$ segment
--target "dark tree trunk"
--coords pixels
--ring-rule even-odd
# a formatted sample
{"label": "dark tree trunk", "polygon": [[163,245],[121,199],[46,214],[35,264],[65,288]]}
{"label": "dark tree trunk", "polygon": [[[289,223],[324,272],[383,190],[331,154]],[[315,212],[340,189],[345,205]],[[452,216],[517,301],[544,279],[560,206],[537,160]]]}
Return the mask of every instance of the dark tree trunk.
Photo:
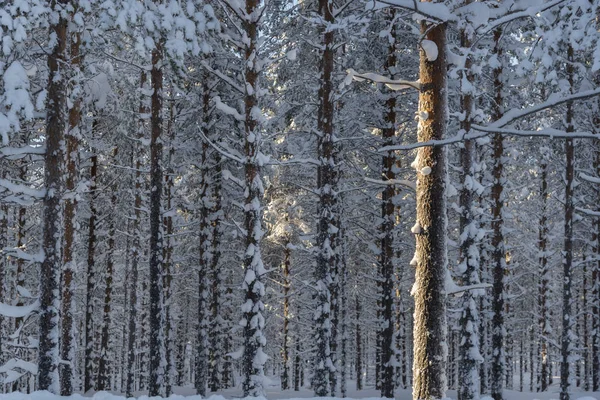
{"label": "dark tree trunk", "polygon": [[[284,250],[283,248],[284,258],[282,266],[283,283],[282,281],[284,301],[283,302],[283,332],[282,355],[282,362],[281,389],[286,391],[290,386],[289,380],[290,372],[290,350],[289,346],[290,340],[289,328],[290,320],[290,293],[291,283],[290,276],[291,254],[291,241],[290,234],[286,232],[284,240]],[[289,213],[286,213],[286,224],[289,224]]]}
{"label": "dark tree trunk", "polygon": [[[66,105],[66,79],[68,20],[66,14],[60,13],[58,20],[52,24],[50,30],[55,39],[54,47],[48,57],[48,89],[46,109],[46,150],[44,180],[47,191],[43,203],[43,237],[42,248],[45,256],[41,266],[40,279],[39,338],[37,388],[59,394],[60,386],[58,373],[59,359],[59,314],[60,308],[59,289],[60,274],[62,266],[61,242],[63,223],[62,197],[64,190],[64,166],[65,162],[64,145],[64,133],[67,126]],[[52,3],[55,13],[67,4],[68,0],[60,0]]]}
{"label": "dark tree trunk", "polygon": [[363,389],[363,383],[362,372],[363,368],[362,351],[362,337],[360,323],[361,312],[361,308],[358,295],[355,299],[355,350],[356,358],[355,362],[356,380],[356,390],[359,391]]}
{"label": "dark tree trunk", "polygon": [[85,360],[84,393],[95,388],[95,378],[96,360],[94,336],[94,318],[93,318],[95,306],[94,301],[94,291],[96,284],[95,252],[97,239],[96,234],[97,211],[95,201],[97,186],[98,157],[95,153],[91,158],[90,177],[90,187],[89,185],[90,197],[89,204],[90,210],[88,238],[87,261],[86,307],[85,325],[86,329],[85,340]]}
{"label": "dark tree trunk", "polygon": [[[110,346],[110,335],[111,315],[113,288],[114,259],[116,227],[116,217],[112,211],[108,218],[108,231],[107,244],[105,282],[102,323],[100,346],[100,353],[98,361],[98,369],[97,390],[102,391],[107,391],[111,389],[110,380],[110,371],[109,367],[111,354],[109,354]],[[117,204],[118,189],[116,183],[110,186],[111,193],[110,210],[116,210]],[[116,157],[119,149],[116,146],[113,151],[113,163],[117,163]]]}
{"label": "dark tree trunk", "polygon": [[[394,398],[394,318],[393,314],[394,298],[394,230],[396,220],[394,198],[396,194],[395,186],[391,183],[395,178],[396,155],[394,151],[389,151],[383,154],[381,169],[381,179],[388,182],[382,193],[381,214],[382,222],[380,226],[380,255],[379,259],[380,279],[380,297],[378,301],[380,305],[379,312],[381,326],[378,333],[380,340],[380,384],[381,396],[385,398]],[[393,145],[396,129],[396,98],[393,92],[388,91],[385,106],[385,126],[382,130],[383,147]],[[395,41],[396,32],[395,25],[396,11],[391,11],[389,19],[392,26],[390,35],[392,39],[389,46],[385,68],[386,73],[393,79],[397,60]]]}
{"label": "dark tree trunk", "polygon": [[[504,197],[503,192],[504,187],[503,174],[504,167],[503,162],[504,145],[502,135],[497,133],[493,137],[493,157],[494,163],[492,173],[493,179],[491,199],[492,203],[492,248],[493,292],[492,309],[493,313],[492,322],[492,360],[490,382],[491,380],[491,394],[494,400],[502,400],[504,383],[506,372],[505,348],[504,346],[505,334],[504,307],[506,266],[503,227],[504,223],[503,216]],[[493,70],[494,100],[492,106],[492,120],[498,120],[503,115],[503,93],[504,89],[502,64]],[[495,47],[494,51],[498,58],[503,57],[503,51],[500,42],[502,35],[502,30],[498,28],[494,32]]]}
{"label": "dark tree trunk", "polygon": [[550,272],[548,265],[547,242],[548,242],[547,207],[548,198],[549,194],[548,189],[548,169],[547,154],[543,154],[540,165],[541,185],[540,195],[541,199],[538,242],[539,260],[538,310],[539,317],[538,322],[539,327],[538,356],[539,373],[538,380],[538,390],[543,392],[547,390],[548,386],[549,367],[548,366],[548,339],[551,333],[550,328],[548,303],[547,298],[549,292]]}
{"label": "dark tree trunk", "polygon": [[[565,148],[566,165],[565,176],[564,231],[563,264],[563,293],[562,316],[561,357],[560,385],[561,389],[560,396],[560,400],[569,400],[571,359],[570,358],[573,347],[572,341],[574,336],[572,331],[574,318],[571,317],[572,287],[573,243],[573,220],[574,207],[573,203],[574,187],[574,146],[573,139],[566,139]],[[574,51],[570,45],[567,51],[567,59],[566,70],[571,92],[573,91],[574,83],[574,69],[573,65]],[[567,132],[574,132],[573,119],[574,111],[572,102],[568,102],[567,106],[565,122]]]}
{"label": "dark tree trunk", "polygon": [[[64,213],[63,263],[61,284],[62,288],[61,319],[61,356],[62,362],[60,366],[61,396],[70,396],[73,391],[74,333],[73,328],[73,276],[76,265],[74,257],[74,250],[76,230],[75,223],[76,206],[75,191],[78,172],[79,157],[78,152],[80,132],[79,128],[81,116],[81,99],[77,98],[69,112],[69,128],[66,138],[66,163],[67,175],[65,188],[69,195],[65,198]],[[80,33],[73,33],[71,37],[70,51],[72,75],[78,74],[81,64],[81,58],[79,54],[80,40]]]}
{"label": "dark tree trunk", "polygon": [[[333,232],[337,230],[335,185],[337,180],[337,172],[333,128],[333,119],[334,115],[332,74],[334,70],[334,30],[325,30],[325,24],[322,30],[322,51],[320,63],[320,86],[318,95],[319,103],[317,115],[318,143],[318,157],[320,161],[317,173],[317,185],[319,196],[319,204],[317,232],[317,255],[315,275],[317,289],[316,300],[317,313],[315,314],[316,340],[315,368],[312,381],[312,386],[316,396],[327,396],[330,388],[330,374],[334,368],[331,356],[331,285],[332,279],[331,272],[334,267],[336,258],[336,238]],[[318,7],[319,14],[326,24],[331,24],[335,21],[332,12],[333,5],[331,0],[319,0]]]}
{"label": "dark tree trunk", "polygon": [[162,68],[163,58],[163,40],[157,40],[155,48],[152,52],[152,60],[151,81],[153,91],[151,101],[150,181],[150,261],[149,265],[150,307],[149,323],[150,329],[149,352],[149,380],[148,384],[149,396],[160,396],[163,388],[165,372],[161,364],[164,354],[163,322],[164,312],[162,290],[163,292],[163,240],[161,199],[163,190],[163,179],[162,162],[163,144],[161,138],[163,122],[162,118],[163,92],[163,72]]}
{"label": "dark tree trunk", "polygon": [[264,307],[262,300],[265,289],[262,281],[265,270],[260,249],[260,243],[262,238],[261,217],[262,211],[261,200],[263,192],[258,158],[260,154],[261,132],[255,109],[258,107],[259,79],[262,67],[259,63],[258,33],[259,29],[259,0],[246,0],[245,8],[247,15],[252,16],[243,22],[247,38],[244,57],[246,67],[244,71],[245,85],[244,105],[245,117],[244,123],[245,187],[244,213],[246,236],[246,248],[243,261],[245,275],[242,287],[245,293],[245,302],[242,307],[243,343],[244,348],[242,356],[242,386],[244,396],[255,396],[264,395],[263,381],[265,356],[262,350],[267,341],[263,333],[264,325],[264,318],[262,314]]}
{"label": "dark tree trunk", "polygon": [[[419,149],[416,162],[417,174],[416,199],[417,207],[416,223],[412,230],[416,237],[416,250],[415,254],[416,268],[414,289],[413,368],[414,373],[413,396],[414,400],[435,398],[440,399],[445,397],[446,382],[447,335],[445,282],[447,274],[446,223],[446,200],[444,195],[446,188],[446,150],[442,147],[427,146]],[[420,82],[418,140],[422,142],[444,139],[448,121],[447,108],[446,33],[446,24],[433,25],[423,21],[420,28],[424,38],[431,41],[437,46],[438,56],[430,59],[424,50],[420,50],[420,61],[419,78]]]}
{"label": "dark tree trunk", "polygon": [[[474,203],[475,196],[473,183],[476,179],[474,163],[474,157],[476,150],[474,140],[465,140],[460,151],[462,189],[460,193],[460,250],[458,271],[461,275],[460,279],[463,286],[475,285],[480,283],[479,247],[476,239],[479,229]],[[459,320],[460,327],[458,345],[458,400],[473,400],[479,398],[479,364],[482,360],[479,348],[479,318],[478,309],[474,292],[468,289],[461,297],[462,311]],[[464,118],[461,122],[461,132],[465,135],[470,134],[473,117],[473,95],[472,91],[474,76],[472,70],[472,58],[469,54],[472,44],[472,26],[461,29],[461,47],[467,54],[461,84],[461,108]],[[472,0],[466,0],[465,4],[470,4]]]}
{"label": "dark tree trunk", "polygon": [[[132,223],[132,230],[133,234],[131,252],[131,268],[129,280],[128,323],[127,375],[126,392],[126,397],[132,397],[135,390],[135,375],[136,351],[137,329],[137,310],[139,306],[137,293],[138,289],[138,273],[139,260],[142,254],[140,250],[141,246],[141,219],[142,197],[142,188],[144,180],[141,169],[142,167],[142,158],[139,154],[140,150],[137,145],[134,147],[135,171],[134,194],[134,215]],[[143,99],[140,102],[138,114],[138,139],[142,139],[145,135],[144,128],[144,119],[141,117],[146,114],[148,110]],[[147,80],[146,72],[144,70],[140,77],[140,87],[143,88]]]}

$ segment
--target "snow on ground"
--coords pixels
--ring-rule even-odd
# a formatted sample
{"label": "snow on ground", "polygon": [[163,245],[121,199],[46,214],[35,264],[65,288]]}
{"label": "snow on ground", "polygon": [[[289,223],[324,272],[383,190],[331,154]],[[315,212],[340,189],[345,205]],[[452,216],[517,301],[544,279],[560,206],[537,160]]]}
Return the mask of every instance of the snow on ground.
{"label": "snow on ground", "polygon": [[[84,395],[75,394],[67,398],[53,395],[48,392],[36,392],[29,394],[15,392],[6,394],[0,394],[0,400],[91,400],[126,400],[122,394],[104,392],[88,393]],[[265,398],[258,398],[262,400],[290,400],[314,398],[314,392],[306,387],[298,391],[291,390],[281,391],[278,381],[274,380],[267,385]],[[514,390],[505,390],[505,400],[559,400],[559,385],[552,385],[549,391],[542,393],[521,392]],[[379,391],[370,386],[360,391],[355,390],[355,382],[348,381],[347,400],[357,399],[364,400],[380,400]],[[242,399],[242,394],[241,386],[209,394],[206,400],[221,400]],[[173,395],[168,398],[172,400],[202,400],[201,396],[196,395],[194,387],[175,387]],[[600,392],[592,392],[574,391],[571,395],[571,400],[595,400],[600,399]],[[411,389],[400,389],[395,392],[395,400],[412,400],[412,393]],[[140,400],[149,400],[147,393],[139,392],[134,395]],[[446,396],[450,399],[456,399],[456,390],[449,390]],[[324,397],[317,400],[341,400],[341,397]],[[482,400],[491,400],[491,398],[482,396]]]}

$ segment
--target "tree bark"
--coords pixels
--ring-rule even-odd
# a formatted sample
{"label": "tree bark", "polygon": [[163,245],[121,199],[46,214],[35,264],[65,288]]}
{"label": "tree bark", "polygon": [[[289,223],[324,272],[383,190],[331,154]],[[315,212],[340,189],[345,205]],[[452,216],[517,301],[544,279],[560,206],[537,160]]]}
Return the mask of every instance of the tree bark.
{"label": "tree bark", "polygon": [[[85,360],[84,393],[95,388],[95,381],[94,377],[96,368],[96,360],[94,336],[94,320],[95,298],[94,293],[96,282],[95,252],[97,239],[96,234],[97,211],[95,201],[97,186],[98,156],[94,153],[91,158],[90,177],[90,184],[89,189],[90,195],[89,206],[90,210],[88,238],[87,261],[86,307],[85,325],[86,329],[85,340]],[[94,128],[98,125],[95,121]]]}
{"label": "tree bark", "polygon": [[157,40],[155,48],[152,52],[152,59],[151,82],[153,91],[151,100],[150,181],[150,261],[149,265],[150,307],[149,323],[150,327],[149,382],[148,381],[149,396],[160,396],[163,389],[165,372],[161,363],[164,358],[164,337],[161,333],[163,329],[164,314],[163,295],[163,234],[161,214],[162,214],[161,200],[163,189],[163,179],[162,162],[163,144],[161,138],[163,123],[162,115],[163,95],[163,72],[162,68],[163,58],[163,40]]}
{"label": "tree bark", "polygon": [[[415,164],[417,171],[417,181],[416,192],[417,212],[416,223],[412,230],[416,237],[416,248],[415,257],[416,265],[415,284],[413,288],[414,304],[414,319],[413,400],[441,399],[446,397],[447,382],[446,375],[447,339],[445,282],[447,274],[447,252],[446,245],[447,225],[445,192],[447,175],[446,166],[446,150],[442,147],[420,147]],[[444,139],[448,120],[447,109],[446,24],[432,25],[424,21],[421,24],[421,31],[425,39],[432,41],[438,49],[437,57],[429,57],[423,49],[420,52],[419,80],[422,85],[419,96],[419,109],[418,140],[422,142]]]}
{"label": "tree bark", "polygon": [[[327,29],[325,24],[322,29],[323,34],[322,45],[323,50],[320,62],[320,86],[318,95],[319,101],[317,116],[317,127],[319,134],[317,141],[319,164],[317,174],[317,187],[319,195],[319,204],[317,234],[317,255],[315,275],[317,288],[315,321],[316,331],[316,351],[312,384],[316,396],[327,396],[329,392],[330,372],[335,368],[331,358],[331,284],[332,280],[331,272],[334,267],[336,255],[336,246],[335,233],[338,229],[336,225],[336,200],[335,187],[337,179],[333,125],[334,112],[332,75],[334,70],[334,31]],[[331,24],[335,21],[332,12],[333,4],[331,0],[319,0],[318,7],[319,14],[326,24]]]}
{"label": "tree bark", "polygon": [[[504,379],[506,375],[505,348],[504,344],[505,336],[504,306],[505,300],[505,278],[507,269],[505,259],[503,207],[504,203],[503,188],[504,190],[503,172],[504,166],[503,162],[504,144],[502,134],[495,133],[492,142],[494,163],[492,173],[493,179],[491,199],[492,203],[492,246],[493,292],[492,309],[493,313],[492,322],[492,362],[490,375],[491,387],[491,394],[494,400],[502,400],[503,396]],[[504,87],[503,78],[503,67],[501,65],[493,69],[494,100],[492,104],[492,120],[498,120],[503,114],[504,101],[503,96]],[[500,44],[503,31],[499,28],[494,31],[494,40],[495,44],[494,51],[498,58],[503,57],[503,50]]]}
{"label": "tree bark", "polygon": [[43,203],[44,214],[42,247],[44,256],[40,272],[40,289],[39,334],[37,388],[59,395],[60,385],[58,373],[59,357],[59,315],[60,307],[59,290],[60,272],[62,268],[61,242],[63,223],[62,199],[64,188],[64,171],[65,157],[63,145],[67,123],[66,108],[66,76],[68,25],[68,18],[62,11],[67,4],[67,0],[52,1],[52,13],[60,14],[49,30],[55,37],[54,47],[48,57],[48,69],[49,73],[48,84],[46,127],[46,150],[44,179],[47,191]]}
{"label": "tree bark", "polygon": [[[566,159],[565,180],[564,227],[563,266],[563,293],[562,316],[561,354],[560,387],[560,400],[569,400],[570,396],[569,392],[571,383],[571,362],[570,358],[573,348],[574,332],[572,331],[574,319],[571,314],[572,292],[573,239],[574,206],[573,202],[574,188],[574,146],[573,139],[568,138],[565,144],[565,155]],[[573,65],[574,49],[569,45],[567,51],[567,59],[566,70],[571,92],[573,92],[574,82],[574,69]],[[568,102],[567,106],[565,122],[567,132],[574,132],[573,120],[574,112],[572,102]]]}
{"label": "tree bark", "polygon": [[263,369],[266,359],[263,348],[267,342],[263,333],[264,325],[264,318],[262,314],[264,307],[262,300],[265,290],[262,280],[265,273],[260,247],[262,237],[261,218],[262,211],[261,200],[263,192],[258,158],[260,154],[261,133],[258,118],[259,109],[258,98],[259,89],[258,82],[262,67],[259,61],[258,34],[260,14],[258,12],[259,0],[246,0],[245,9],[249,18],[244,21],[245,34],[248,39],[245,43],[244,66],[245,89],[244,104],[245,117],[244,124],[245,186],[245,197],[244,208],[246,240],[246,249],[243,262],[245,275],[242,287],[245,293],[245,302],[242,308],[243,315],[241,325],[243,326],[242,385],[244,396],[255,396],[264,395]]}

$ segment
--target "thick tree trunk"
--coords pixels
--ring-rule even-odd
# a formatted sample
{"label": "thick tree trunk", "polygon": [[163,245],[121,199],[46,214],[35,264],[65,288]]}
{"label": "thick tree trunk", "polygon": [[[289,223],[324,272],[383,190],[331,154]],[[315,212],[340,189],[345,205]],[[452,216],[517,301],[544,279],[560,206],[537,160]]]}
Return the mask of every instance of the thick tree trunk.
{"label": "thick tree trunk", "polygon": [[257,113],[259,109],[258,98],[259,88],[258,83],[262,68],[259,59],[258,34],[260,13],[258,13],[259,0],[246,0],[246,12],[249,17],[244,23],[245,34],[248,38],[245,45],[245,69],[244,73],[245,83],[244,107],[245,113],[244,127],[245,183],[245,196],[244,207],[246,238],[246,249],[243,262],[245,273],[242,288],[245,292],[245,302],[242,308],[243,343],[242,366],[242,386],[244,396],[255,396],[264,395],[263,369],[266,357],[263,351],[266,341],[263,331],[264,327],[264,318],[262,314],[264,307],[262,300],[265,290],[262,280],[265,273],[260,247],[262,237],[261,218],[262,211],[261,200],[263,192],[258,158],[260,154],[261,134]]}
{"label": "thick tree trunk", "polygon": [[162,68],[163,58],[163,40],[157,40],[155,48],[152,52],[152,61],[151,80],[153,92],[151,99],[150,181],[150,244],[149,283],[150,309],[149,322],[150,328],[149,380],[148,384],[149,396],[160,396],[163,389],[165,372],[162,362],[165,353],[163,332],[164,310],[162,291],[163,291],[163,233],[161,216],[162,212],[161,201],[163,186],[162,156],[163,148],[161,137],[163,125],[162,115],[163,95],[163,72]]}
{"label": "thick tree trunk", "polygon": [[[503,159],[504,147],[502,134],[495,133],[492,142],[494,163],[492,173],[493,179],[491,199],[492,203],[492,248],[493,292],[492,309],[493,313],[492,322],[492,360],[490,382],[491,380],[491,394],[494,400],[502,400],[503,394],[504,380],[506,375],[505,348],[504,344],[505,336],[505,330],[504,313],[506,264],[505,260],[503,207],[504,203]],[[504,89],[502,64],[493,70],[494,82],[494,101],[492,105],[492,119],[497,120],[503,115],[503,93]],[[503,57],[503,51],[500,42],[503,31],[499,28],[494,31],[495,46],[494,51],[498,58]]]}
{"label": "thick tree trunk", "polygon": [[[65,188],[69,195],[65,198],[64,215],[63,262],[61,285],[62,294],[61,315],[62,319],[61,326],[61,356],[62,362],[60,367],[61,395],[68,396],[72,394],[73,390],[74,335],[73,324],[74,305],[73,300],[73,276],[77,264],[74,258],[74,250],[76,230],[75,223],[76,206],[75,191],[78,172],[79,157],[78,150],[80,133],[79,128],[81,116],[81,98],[77,98],[69,111],[69,128],[66,138],[66,163],[67,175]],[[80,40],[80,33],[73,33],[71,37],[70,52],[72,73],[76,78],[80,71],[81,59],[79,54]]]}
{"label": "thick tree trunk", "polygon": [[[445,282],[447,274],[447,252],[446,245],[447,225],[445,192],[447,175],[446,166],[446,150],[442,147],[420,147],[415,164],[417,171],[416,201],[417,205],[416,225],[411,229],[416,236],[416,249],[415,256],[416,266],[415,283],[413,289],[414,302],[413,353],[413,400],[441,399],[446,397],[446,384],[447,332]],[[421,86],[419,97],[419,109],[418,140],[422,142],[444,139],[448,121],[447,100],[446,39],[446,24],[432,25],[423,21],[420,27],[425,39],[431,41],[437,48],[437,58],[421,49],[419,79]]]}
{"label": "thick tree trunk", "polygon": [[[319,204],[317,234],[317,255],[315,275],[317,288],[315,321],[316,331],[316,350],[312,386],[316,396],[327,396],[330,388],[330,374],[334,368],[331,356],[331,290],[330,283],[333,282],[331,274],[335,264],[336,254],[336,246],[335,233],[338,229],[336,225],[336,203],[335,186],[337,179],[337,170],[335,156],[333,125],[334,112],[332,75],[334,70],[334,30],[328,30],[323,27],[322,32],[323,36],[322,43],[323,50],[320,63],[320,87],[318,95],[319,105],[317,116],[318,142],[318,156],[320,161],[317,174],[317,185],[319,196]],[[319,14],[326,24],[331,24],[335,21],[332,12],[333,5],[331,0],[319,0],[318,6]]]}
{"label": "thick tree trunk", "polygon": [[61,11],[69,1],[60,0],[52,4],[53,13],[59,14],[56,21],[51,25],[51,34],[55,36],[54,47],[48,57],[48,89],[46,111],[46,149],[44,178],[47,191],[43,203],[43,237],[42,248],[45,256],[41,266],[40,279],[39,338],[37,388],[59,395],[60,389],[58,371],[60,355],[59,350],[59,313],[60,309],[59,288],[60,274],[62,266],[61,242],[63,223],[62,199],[64,188],[64,134],[67,126],[66,105],[66,77],[68,25],[67,16]]}

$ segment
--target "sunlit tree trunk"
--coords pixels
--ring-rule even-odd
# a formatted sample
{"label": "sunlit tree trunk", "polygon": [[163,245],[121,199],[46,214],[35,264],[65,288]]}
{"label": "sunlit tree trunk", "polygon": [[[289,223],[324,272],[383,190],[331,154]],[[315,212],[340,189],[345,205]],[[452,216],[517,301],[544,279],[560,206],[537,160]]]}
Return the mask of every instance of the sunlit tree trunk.
{"label": "sunlit tree trunk", "polygon": [[[417,171],[416,200],[417,213],[415,226],[411,230],[416,236],[416,247],[415,256],[416,266],[415,283],[413,289],[414,302],[413,349],[413,400],[446,398],[446,384],[447,332],[445,282],[447,274],[447,252],[446,245],[447,225],[445,192],[447,176],[446,165],[446,149],[442,146],[427,146],[419,149],[415,164]],[[419,96],[419,106],[418,141],[422,142],[444,139],[448,121],[447,98],[446,44],[446,24],[433,25],[422,20],[421,31],[425,39],[431,41],[437,48],[437,57],[421,49],[420,54],[419,80],[421,85]]]}

